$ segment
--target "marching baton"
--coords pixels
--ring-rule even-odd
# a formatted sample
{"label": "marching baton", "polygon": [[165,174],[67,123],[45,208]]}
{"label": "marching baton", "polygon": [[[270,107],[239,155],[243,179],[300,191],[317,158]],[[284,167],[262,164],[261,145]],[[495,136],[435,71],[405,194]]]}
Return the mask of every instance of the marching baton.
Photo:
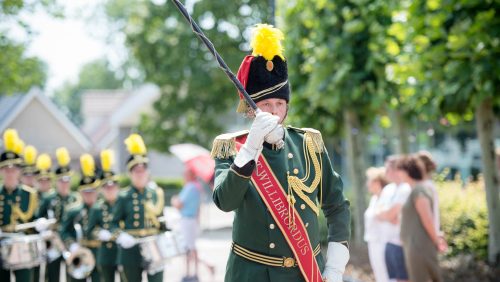
{"label": "marching baton", "polygon": [[216,59],[218,63],[220,68],[224,71],[230,80],[231,80],[238,90],[244,97],[246,101],[257,114],[260,110],[255,103],[251,98],[241,83],[231,71],[222,58],[216,50],[213,44],[206,36],[194,20],[189,14],[186,9],[183,5],[179,0],[172,0],[186,20],[189,22],[193,31],[198,37],[206,46],[212,54]]}

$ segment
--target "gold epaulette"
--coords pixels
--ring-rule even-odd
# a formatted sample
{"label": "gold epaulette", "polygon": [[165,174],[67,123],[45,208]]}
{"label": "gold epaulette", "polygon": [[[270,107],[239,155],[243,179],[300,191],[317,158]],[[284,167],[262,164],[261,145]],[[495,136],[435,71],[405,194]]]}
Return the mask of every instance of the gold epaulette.
{"label": "gold epaulette", "polygon": [[226,159],[232,156],[236,155],[237,151],[236,150],[236,145],[235,138],[243,135],[248,134],[248,130],[239,131],[234,133],[228,133],[217,136],[214,141],[211,153],[212,158]]}
{"label": "gold epaulette", "polygon": [[32,219],[33,216],[35,212],[38,207],[38,194],[36,190],[30,187],[25,185],[21,185],[21,189],[29,193],[29,203],[26,212],[23,212],[20,207],[16,206],[12,208],[11,221],[15,223],[15,218],[19,219],[24,222],[27,222]]}
{"label": "gold epaulette", "polygon": [[65,209],[68,211],[75,209],[81,206],[82,204],[82,202],[76,201],[71,203],[70,203],[66,205]]}
{"label": "gold epaulette", "polygon": [[324,151],[324,143],[322,137],[321,132],[315,129],[311,128],[298,128],[290,126],[287,126],[288,128],[299,132],[304,133],[304,137],[306,137],[306,135],[310,137],[314,145],[315,152],[318,153],[323,153]]}

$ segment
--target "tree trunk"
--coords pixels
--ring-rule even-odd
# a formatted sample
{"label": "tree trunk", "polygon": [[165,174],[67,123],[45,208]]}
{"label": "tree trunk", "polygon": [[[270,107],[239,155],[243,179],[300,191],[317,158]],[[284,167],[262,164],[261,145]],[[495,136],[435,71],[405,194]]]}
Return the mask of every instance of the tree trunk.
{"label": "tree trunk", "polygon": [[395,115],[397,130],[397,135],[399,142],[398,141],[397,153],[400,154],[407,154],[410,152],[409,147],[409,135],[407,125],[402,113],[398,110],[395,111]]}
{"label": "tree trunk", "polygon": [[352,110],[344,110],[344,119],[346,132],[347,148],[347,157],[346,161],[348,164],[349,175],[351,186],[353,190],[354,204],[354,242],[360,245],[363,241],[364,227],[364,212],[366,209],[366,189],[364,188],[365,178],[364,163],[363,159],[361,130],[360,129],[358,116]]}
{"label": "tree trunk", "polygon": [[500,203],[498,170],[496,166],[495,158],[494,135],[494,114],[491,99],[486,99],[480,103],[476,109],[476,115],[477,129],[480,143],[482,159],[482,171],[485,184],[489,223],[488,262],[493,265],[500,261]]}

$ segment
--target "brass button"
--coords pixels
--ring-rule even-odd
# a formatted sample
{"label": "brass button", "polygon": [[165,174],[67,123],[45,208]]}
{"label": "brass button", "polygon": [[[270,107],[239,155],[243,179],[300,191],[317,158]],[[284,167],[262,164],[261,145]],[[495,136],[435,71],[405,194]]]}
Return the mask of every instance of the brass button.
{"label": "brass button", "polygon": [[134,214],[134,219],[139,219],[140,218],[139,214]]}
{"label": "brass button", "polygon": [[108,249],[112,248],[112,243],[110,242],[109,241],[106,245],[106,246]]}
{"label": "brass button", "polygon": [[306,208],[305,204],[301,204],[300,208],[303,210]]}
{"label": "brass button", "polygon": [[288,158],[291,159],[293,158],[293,154],[292,153],[288,153]]}
{"label": "brass button", "polygon": [[139,203],[138,200],[133,200],[133,204],[136,205]]}
{"label": "brass button", "polygon": [[134,221],[133,225],[135,226],[133,227],[137,227],[141,224],[137,221]]}
{"label": "brass button", "polygon": [[137,198],[138,197],[137,193],[133,193],[132,196],[133,198]]}
{"label": "brass button", "polygon": [[295,265],[295,261],[294,258],[288,257],[284,259],[283,266],[289,268],[289,267],[293,267]]}
{"label": "brass button", "polygon": [[306,221],[305,227],[307,228],[309,225],[308,221],[307,223]]}
{"label": "brass button", "polygon": [[137,206],[136,206],[132,209],[135,211],[139,211],[139,207]]}
{"label": "brass button", "polygon": [[293,171],[294,174],[298,174],[299,172],[299,171],[296,167]]}
{"label": "brass button", "polygon": [[275,229],[275,225],[271,223],[269,226],[270,229]]}
{"label": "brass button", "polygon": [[274,243],[270,243],[269,246],[272,250],[273,249],[275,248],[275,244]]}

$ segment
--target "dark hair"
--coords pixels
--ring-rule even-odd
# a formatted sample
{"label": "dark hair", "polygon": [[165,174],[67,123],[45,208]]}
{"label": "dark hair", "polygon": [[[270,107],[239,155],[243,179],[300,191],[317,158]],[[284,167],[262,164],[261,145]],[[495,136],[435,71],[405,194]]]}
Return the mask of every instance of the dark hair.
{"label": "dark hair", "polygon": [[414,180],[420,181],[424,179],[425,174],[425,170],[424,166],[422,162],[417,156],[413,155],[402,156],[398,161],[396,165],[397,169],[405,171],[408,175],[408,176]]}
{"label": "dark hair", "polygon": [[423,164],[425,168],[426,173],[428,174],[433,172],[436,171],[437,166],[433,159],[431,154],[427,151],[419,151],[416,155],[421,161]]}

